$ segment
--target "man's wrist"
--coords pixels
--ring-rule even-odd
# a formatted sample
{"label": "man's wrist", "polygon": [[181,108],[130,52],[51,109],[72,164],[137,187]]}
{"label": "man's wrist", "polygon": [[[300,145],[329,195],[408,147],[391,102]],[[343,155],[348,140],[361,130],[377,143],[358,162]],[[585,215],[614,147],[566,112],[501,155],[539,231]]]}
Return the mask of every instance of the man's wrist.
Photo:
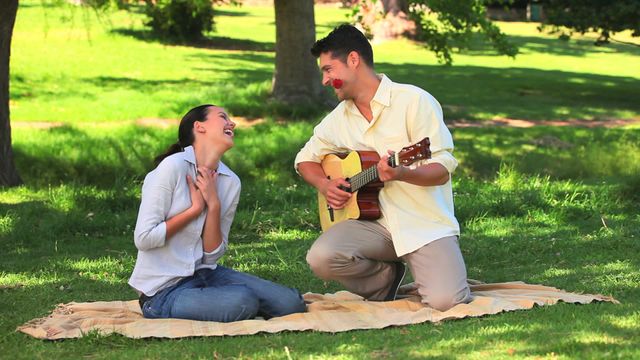
{"label": "man's wrist", "polygon": [[322,194],[326,196],[326,193],[328,189],[328,185],[330,182],[330,180],[326,178],[321,178],[319,182],[318,183],[317,190]]}
{"label": "man's wrist", "polygon": [[396,178],[397,181],[406,181],[408,174],[411,170],[408,168],[402,165],[401,164],[398,168]]}

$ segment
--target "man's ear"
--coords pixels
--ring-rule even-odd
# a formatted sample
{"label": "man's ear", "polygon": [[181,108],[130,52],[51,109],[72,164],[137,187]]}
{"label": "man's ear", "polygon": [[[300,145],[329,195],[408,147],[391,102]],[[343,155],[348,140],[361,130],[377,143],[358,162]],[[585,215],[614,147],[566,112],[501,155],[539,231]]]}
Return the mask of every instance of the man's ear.
{"label": "man's ear", "polygon": [[351,51],[347,56],[347,65],[350,67],[357,67],[360,63],[360,57],[359,53],[355,51]]}

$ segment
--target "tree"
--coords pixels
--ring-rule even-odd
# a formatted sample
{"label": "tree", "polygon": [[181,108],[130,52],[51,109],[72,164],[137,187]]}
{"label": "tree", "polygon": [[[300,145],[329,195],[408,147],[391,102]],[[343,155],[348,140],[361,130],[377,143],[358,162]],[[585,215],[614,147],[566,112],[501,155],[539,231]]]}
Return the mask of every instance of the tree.
{"label": "tree", "polygon": [[0,3],[0,186],[15,186],[23,183],[14,165],[11,137],[9,102],[9,65],[12,35],[18,7],[18,0],[2,0]]}
{"label": "tree", "polygon": [[353,9],[352,17],[365,31],[365,33],[375,40],[383,40],[405,36],[414,36],[416,28],[414,21],[409,18],[409,5],[408,0],[356,0],[357,4]]}
{"label": "tree", "polygon": [[[385,22],[390,22],[392,17],[406,17],[414,23],[415,30],[406,32],[436,54],[440,62],[447,64],[452,64],[452,53],[454,49],[460,49],[469,48],[471,41],[475,34],[479,34],[485,38],[499,54],[514,57],[517,53],[517,47],[509,41],[506,35],[494,24],[487,17],[485,0],[359,0],[359,5],[356,9],[355,18],[365,29],[371,29],[372,25],[366,23],[367,18],[371,19],[376,17],[363,17],[360,11],[372,8],[377,9],[381,14],[376,18],[383,18]],[[406,24],[405,29],[411,29]]]}
{"label": "tree", "polygon": [[640,36],[640,0],[620,0],[616,1],[594,0],[542,0],[538,2],[543,6],[545,17],[545,23],[552,26],[552,32],[560,33],[564,37],[570,36],[574,31],[583,34],[590,31],[599,32],[600,36],[595,44],[608,43],[612,34],[627,30],[632,31],[632,36],[636,37]]}
{"label": "tree", "polygon": [[310,54],[310,49],[315,41],[315,29],[314,6],[313,0],[274,0],[276,29],[275,62],[275,70],[273,78],[272,95],[275,99],[287,104],[306,105],[321,102],[324,94],[320,79],[320,75],[315,58]]}

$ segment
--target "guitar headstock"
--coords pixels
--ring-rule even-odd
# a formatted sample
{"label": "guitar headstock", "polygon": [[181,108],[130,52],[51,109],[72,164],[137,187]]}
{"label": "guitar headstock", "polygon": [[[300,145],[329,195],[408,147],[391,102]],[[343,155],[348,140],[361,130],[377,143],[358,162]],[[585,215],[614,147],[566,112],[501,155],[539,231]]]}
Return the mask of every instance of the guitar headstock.
{"label": "guitar headstock", "polygon": [[397,158],[397,163],[401,165],[406,166],[410,165],[417,161],[431,158],[430,141],[428,137],[426,137],[419,142],[414,144],[403,148],[396,154]]}

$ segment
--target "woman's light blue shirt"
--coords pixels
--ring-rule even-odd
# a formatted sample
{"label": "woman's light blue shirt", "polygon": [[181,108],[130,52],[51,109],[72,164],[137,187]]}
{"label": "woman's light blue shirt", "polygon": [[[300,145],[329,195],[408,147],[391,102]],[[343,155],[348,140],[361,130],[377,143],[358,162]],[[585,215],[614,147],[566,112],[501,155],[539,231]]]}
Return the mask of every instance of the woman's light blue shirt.
{"label": "woman's light blue shirt", "polygon": [[134,235],[134,239],[138,252],[135,268],[129,280],[129,284],[138,291],[152,297],[160,290],[176,283],[186,276],[191,276],[199,268],[215,268],[217,260],[225,253],[228,243],[228,237],[239,199],[241,185],[239,177],[220,161],[218,169],[217,187],[221,208],[221,229],[223,241],[219,247],[210,253],[204,253],[201,237],[206,216],[206,209],[193,221],[170,238],[166,239],[166,220],[188,209],[191,205],[190,193],[186,178],[188,174],[194,181],[196,177],[196,162],[193,147],[189,146],[183,151],[167,157],[151,172],[145,178],[142,190],[142,197]]}

